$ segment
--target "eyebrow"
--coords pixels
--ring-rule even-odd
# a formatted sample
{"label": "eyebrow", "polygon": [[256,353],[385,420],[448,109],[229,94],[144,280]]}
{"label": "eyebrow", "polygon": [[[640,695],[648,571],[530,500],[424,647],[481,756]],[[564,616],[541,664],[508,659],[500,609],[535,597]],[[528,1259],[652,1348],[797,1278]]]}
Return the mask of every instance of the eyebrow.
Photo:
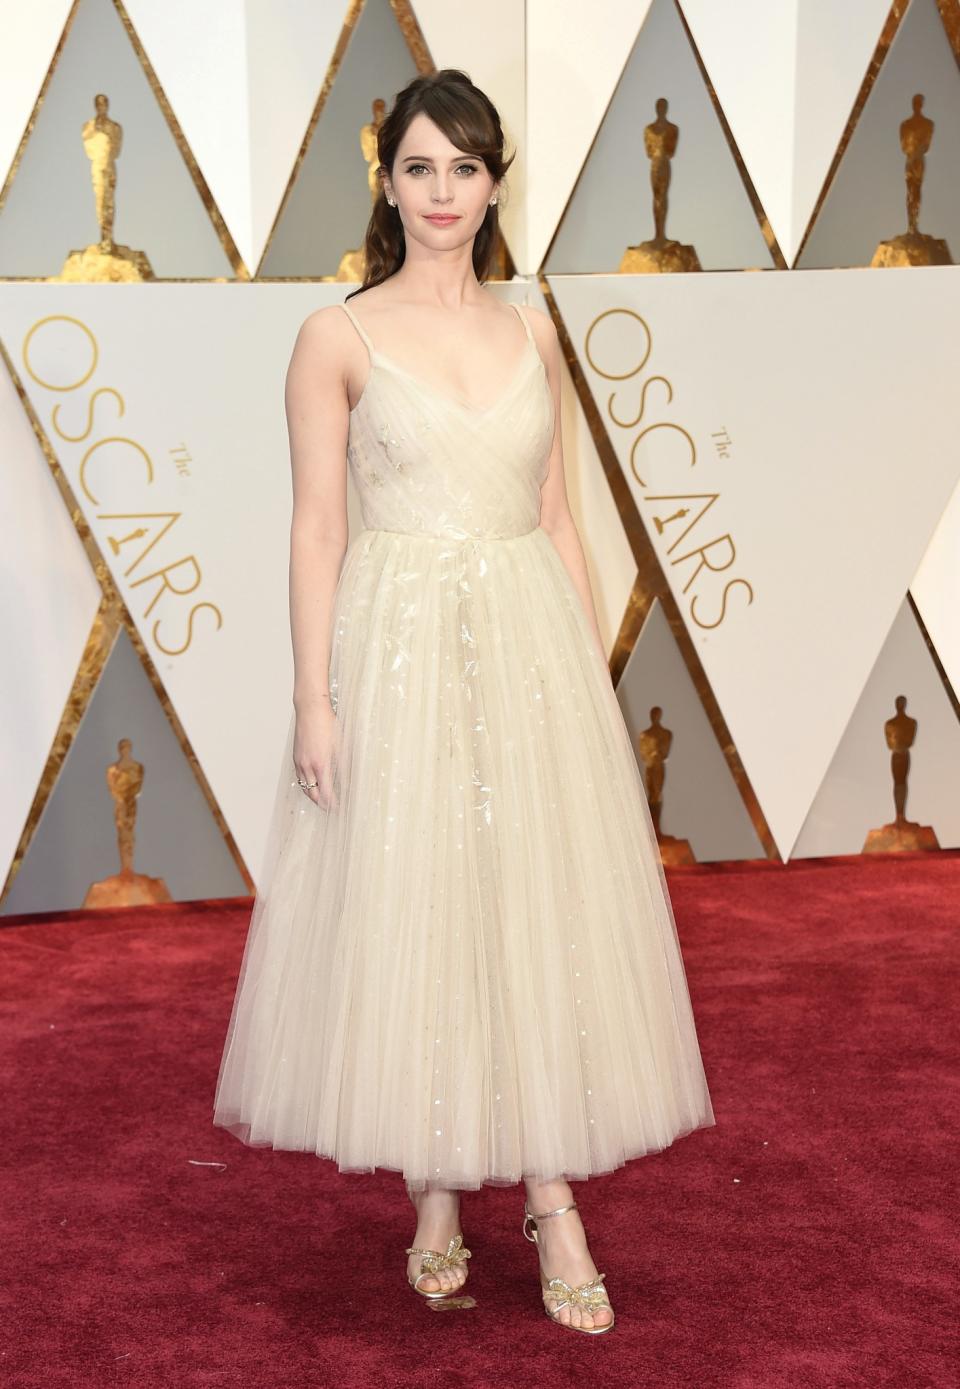
{"label": "eyebrow", "polygon": [[[412,160],[429,163],[434,162],[430,156],[409,155],[403,158],[402,162],[406,163]],[[461,154],[451,158],[450,163],[459,162],[465,159],[479,159],[479,156],[467,154]]]}

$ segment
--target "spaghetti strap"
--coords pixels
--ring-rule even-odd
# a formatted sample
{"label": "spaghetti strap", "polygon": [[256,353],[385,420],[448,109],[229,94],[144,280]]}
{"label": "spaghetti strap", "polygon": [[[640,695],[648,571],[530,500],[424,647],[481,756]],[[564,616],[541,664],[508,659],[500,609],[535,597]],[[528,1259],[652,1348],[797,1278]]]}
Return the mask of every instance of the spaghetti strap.
{"label": "spaghetti strap", "polygon": [[513,301],[509,301],[518,314],[524,326],[527,338],[536,345],[527,316],[521,309],[519,305]]}
{"label": "spaghetti strap", "polygon": [[366,332],[353,312],[346,303],[341,303],[340,306],[353,324],[362,340],[371,354],[375,353],[375,349],[371,340]]}
{"label": "spaghetti strap", "polygon": [[[368,334],[356,316],[347,303],[341,302],[339,306],[350,320],[367,349],[370,357],[371,365],[378,352]],[[521,320],[528,341],[539,356],[539,351],[527,316],[518,304],[512,301],[508,301]]]}

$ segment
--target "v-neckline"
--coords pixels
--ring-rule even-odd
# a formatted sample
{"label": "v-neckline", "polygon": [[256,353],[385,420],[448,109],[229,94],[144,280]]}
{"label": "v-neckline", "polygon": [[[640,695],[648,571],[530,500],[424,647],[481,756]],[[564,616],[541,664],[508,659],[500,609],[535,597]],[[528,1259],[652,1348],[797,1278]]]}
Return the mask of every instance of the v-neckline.
{"label": "v-neckline", "polygon": [[367,394],[371,378],[379,365],[404,377],[416,386],[464,414],[484,419],[502,405],[523,375],[523,357],[525,352],[542,370],[546,380],[546,367],[526,317],[515,303],[511,302],[511,307],[521,321],[525,334],[525,342],[518,357],[512,378],[498,397],[488,405],[479,406],[458,397],[409,370],[374,345],[367,332],[346,303],[341,304],[367,348],[370,370],[360,395],[348,414],[351,419],[355,416]]}
{"label": "v-neckline", "polygon": [[[511,380],[497,398],[490,405],[479,406],[453,395],[405,368],[378,348],[368,347],[371,364],[371,375],[377,361],[447,403],[471,414],[482,416],[491,413],[499,407],[515,387],[524,369],[523,357],[532,350],[538,364],[542,365],[542,358],[532,338],[527,338],[522,349]],[[369,377],[354,408],[358,409],[367,392]]]}

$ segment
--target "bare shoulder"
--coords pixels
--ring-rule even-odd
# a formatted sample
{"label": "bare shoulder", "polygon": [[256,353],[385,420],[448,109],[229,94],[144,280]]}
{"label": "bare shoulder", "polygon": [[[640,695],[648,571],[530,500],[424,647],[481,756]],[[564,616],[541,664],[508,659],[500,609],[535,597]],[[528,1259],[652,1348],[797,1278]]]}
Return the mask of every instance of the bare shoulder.
{"label": "bare shoulder", "polygon": [[558,341],[557,331],[553,320],[548,313],[538,307],[530,305],[522,305],[522,311],[527,317],[533,332],[540,346],[545,349]]}
{"label": "bare shoulder", "polygon": [[358,341],[355,330],[339,304],[335,303],[313,310],[301,323],[292,351],[287,372],[288,389],[301,382],[315,390],[342,388],[347,376],[361,357],[362,348],[357,352]]}
{"label": "bare shoulder", "polygon": [[354,369],[354,348],[350,338],[357,338],[351,324],[338,304],[330,304],[314,310],[301,322],[285,373],[284,396],[288,415],[299,417],[315,416],[319,412],[329,419],[342,405],[344,420],[349,406],[349,392],[348,381]]}
{"label": "bare shoulder", "polygon": [[560,350],[558,334],[553,320],[548,313],[538,307],[523,304],[520,311],[525,314],[530,325],[537,347],[546,363],[551,364],[558,359]]}
{"label": "bare shoulder", "polygon": [[555,331],[553,321],[549,314],[539,307],[532,305],[522,305],[523,310],[529,317],[532,325],[541,324],[545,331],[547,327]]}
{"label": "bare shoulder", "polygon": [[302,348],[311,355],[332,348],[336,348],[346,341],[351,326],[340,305],[336,303],[323,306],[311,312],[303,321],[298,332],[296,343],[297,348]]}

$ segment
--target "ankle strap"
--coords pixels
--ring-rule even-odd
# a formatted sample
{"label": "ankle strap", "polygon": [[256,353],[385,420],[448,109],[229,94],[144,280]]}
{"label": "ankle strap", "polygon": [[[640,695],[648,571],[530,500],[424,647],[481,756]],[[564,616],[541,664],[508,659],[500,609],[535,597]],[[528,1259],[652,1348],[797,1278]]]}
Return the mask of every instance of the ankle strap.
{"label": "ankle strap", "polygon": [[531,1218],[537,1221],[544,1219],[550,1216],[558,1215],[570,1210],[577,1208],[577,1204],[575,1201],[567,1205],[563,1206],[552,1211],[537,1215],[531,1212],[525,1206],[525,1214]]}

